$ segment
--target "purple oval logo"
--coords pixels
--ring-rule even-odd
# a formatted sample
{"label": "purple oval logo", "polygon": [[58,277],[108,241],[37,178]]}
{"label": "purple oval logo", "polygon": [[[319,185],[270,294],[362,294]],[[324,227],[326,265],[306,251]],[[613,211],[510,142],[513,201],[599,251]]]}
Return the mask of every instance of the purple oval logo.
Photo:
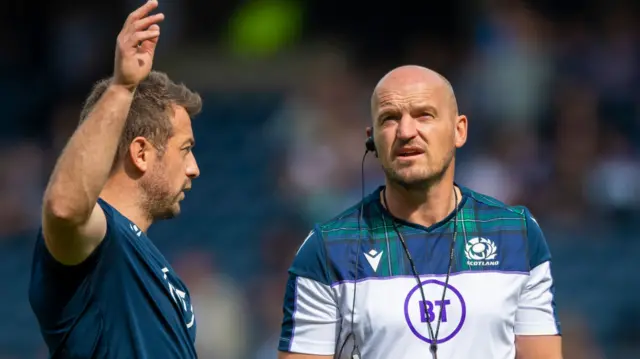
{"label": "purple oval logo", "polygon": [[440,328],[436,342],[438,344],[446,342],[453,338],[462,329],[466,316],[466,307],[465,302],[460,292],[450,284],[448,284],[445,299],[442,301],[442,293],[446,283],[433,279],[421,282],[424,292],[426,301],[423,305],[423,299],[418,285],[412,288],[406,298],[404,305],[405,320],[413,334],[420,339],[430,344],[432,343],[429,332],[427,321],[430,321],[434,334],[436,334],[438,318],[441,314],[441,321]]}

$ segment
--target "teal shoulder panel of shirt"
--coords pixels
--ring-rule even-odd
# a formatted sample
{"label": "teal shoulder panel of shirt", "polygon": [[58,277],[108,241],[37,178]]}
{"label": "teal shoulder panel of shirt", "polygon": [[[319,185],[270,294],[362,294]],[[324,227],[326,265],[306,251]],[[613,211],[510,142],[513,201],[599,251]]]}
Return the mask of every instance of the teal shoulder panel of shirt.
{"label": "teal shoulder panel of shirt", "polygon": [[355,205],[330,220],[315,226],[301,247],[291,268],[291,274],[308,277],[323,283],[334,285],[340,282],[411,275],[411,268],[406,252],[408,250],[420,275],[443,275],[448,271],[450,243],[455,238],[454,258],[452,274],[486,271],[520,274],[527,274],[533,268],[550,259],[550,253],[541,229],[527,208],[522,206],[509,206],[495,199],[460,186],[462,190],[462,198],[456,212],[431,227],[425,227],[394,218],[380,203],[381,187]]}

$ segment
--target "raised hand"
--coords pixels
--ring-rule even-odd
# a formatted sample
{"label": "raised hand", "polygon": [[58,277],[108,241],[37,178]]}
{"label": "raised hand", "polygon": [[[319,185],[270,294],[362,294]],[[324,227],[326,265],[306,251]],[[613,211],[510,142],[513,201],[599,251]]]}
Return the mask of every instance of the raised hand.
{"label": "raised hand", "polygon": [[158,7],[158,2],[155,0],[150,0],[139,8],[132,12],[128,17],[117,39],[117,43],[115,55],[114,74],[114,80],[115,84],[122,85],[133,89],[143,80],[147,77],[151,70],[155,49],[160,33],[160,28],[157,24],[164,19],[164,15],[160,13],[148,16],[150,12]]}

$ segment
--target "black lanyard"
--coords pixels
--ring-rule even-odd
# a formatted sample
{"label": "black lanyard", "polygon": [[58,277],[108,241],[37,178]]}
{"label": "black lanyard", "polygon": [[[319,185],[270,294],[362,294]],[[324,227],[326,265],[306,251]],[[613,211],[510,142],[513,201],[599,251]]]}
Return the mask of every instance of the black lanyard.
{"label": "black lanyard", "polygon": [[[387,203],[386,192],[386,187],[382,194],[384,205],[391,215],[393,227],[403,247],[408,260],[411,266],[412,273],[417,281],[421,296],[425,312],[427,311],[427,303],[426,298],[420,277],[417,271],[413,260],[409,251],[406,243],[399,229],[394,216],[391,212]],[[458,196],[454,186],[454,227],[452,239],[450,246],[448,268],[442,295],[442,302],[444,302],[453,263],[456,238],[457,236],[458,204]],[[430,346],[430,350],[433,359],[437,359],[437,342],[442,316],[442,310],[440,310],[437,321],[435,333],[434,332],[430,320],[426,320],[428,326],[429,334],[431,342]]]}

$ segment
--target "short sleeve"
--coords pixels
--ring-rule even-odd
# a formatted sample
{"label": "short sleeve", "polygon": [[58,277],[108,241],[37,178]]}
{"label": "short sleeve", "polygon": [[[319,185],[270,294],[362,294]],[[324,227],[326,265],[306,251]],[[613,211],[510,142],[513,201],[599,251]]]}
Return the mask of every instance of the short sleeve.
{"label": "short sleeve", "polygon": [[[61,263],[56,260],[46,247],[42,225],[39,229],[34,254],[34,261],[42,261],[42,264],[52,270],[64,271],[63,277],[69,276],[71,272],[80,273],[77,275],[85,275],[92,271],[102,255],[103,248],[110,239],[115,227],[117,226],[113,217],[113,208],[103,200],[99,198],[97,203],[104,212],[106,223],[106,232],[102,241],[86,259],[79,264],[73,265],[66,265]],[[66,280],[65,278],[62,282]]]}
{"label": "short sleeve", "polygon": [[[80,297],[76,294],[87,283],[87,279],[94,271],[104,254],[105,247],[112,236],[113,229],[115,225],[112,210],[107,203],[100,200],[98,202],[105,213],[107,224],[107,231],[103,240],[89,256],[82,262],[76,265],[65,265],[59,262],[51,255],[45,243],[42,226],[38,232],[33,253],[29,292],[29,296],[32,307],[42,325],[46,328],[50,327],[55,328],[59,335],[65,334],[63,330],[59,330],[62,325],[59,321],[59,313],[76,297]],[[66,319],[65,325],[74,324]],[[69,331],[72,328],[64,328]]]}
{"label": "short sleeve", "polygon": [[551,270],[551,255],[544,235],[539,225],[529,211],[525,209],[527,228],[528,251],[530,270],[528,279],[521,293],[516,314],[515,335],[561,335],[561,330],[556,310],[555,295],[555,286]]}
{"label": "short sleeve", "polygon": [[283,308],[284,315],[278,349],[280,351],[316,355],[334,355],[340,317],[338,307],[332,291],[326,264],[326,254],[320,233],[317,228],[310,232],[298,251],[292,265],[289,270],[289,277],[287,282]]}

